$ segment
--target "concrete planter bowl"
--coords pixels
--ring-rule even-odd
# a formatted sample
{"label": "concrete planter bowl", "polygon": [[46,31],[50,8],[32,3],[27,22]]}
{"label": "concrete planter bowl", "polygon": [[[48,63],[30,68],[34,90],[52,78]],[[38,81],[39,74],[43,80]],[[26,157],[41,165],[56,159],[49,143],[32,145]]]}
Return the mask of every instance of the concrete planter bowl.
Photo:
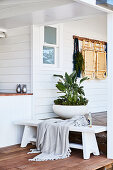
{"label": "concrete planter bowl", "polygon": [[60,105],[53,105],[53,111],[59,116],[63,118],[71,118],[77,115],[77,116],[80,115],[84,115],[88,113],[88,110],[87,106],[82,105],[80,106],[74,106]]}

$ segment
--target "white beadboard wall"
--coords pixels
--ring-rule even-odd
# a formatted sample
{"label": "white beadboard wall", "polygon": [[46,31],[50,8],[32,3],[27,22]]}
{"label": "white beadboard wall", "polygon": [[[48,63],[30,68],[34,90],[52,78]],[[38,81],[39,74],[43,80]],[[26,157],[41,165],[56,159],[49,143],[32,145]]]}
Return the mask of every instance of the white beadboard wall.
{"label": "white beadboard wall", "polygon": [[[107,28],[106,30],[107,21],[106,16],[96,16],[94,17],[82,20],[69,22],[63,24],[63,34],[61,35],[63,40],[63,55],[58,57],[62,57],[62,62],[61,66],[55,69],[51,69],[49,70],[47,69],[43,70],[40,66],[39,58],[42,56],[38,55],[37,54],[38,57],[36,67],[35,89],[34,104],[34,116],[39,117],[37,118],[44,117],[49,116],[49,115],[53,116],[52,103],[53,105],[53,100],[58,96],[57,91],[55,86],[56,78],[53,77],[53,74],[61,74],[65,72],[71,73],[72,71],[73,66],[72,62],[73,58],[73,35],[75,35],[102,40],[106,41],[107,39]],[[107,79],[105,80],[90,80],[85,83],[84,82],[86,96],[89,100],[89,111],[93,112],[97,112],[106,111],[107,109]],[[38,42],[37,45],[38,47]]]}
{"label": "white beadboard wall", "polygon": [[30,43],[31,35],[31,31],[29,26],[24,26],[26,27],[21,27],[10,29],[7,30],[7,37],[3,39],[0,39],[0,92],[15,92],[16,86],[18,84],[27,84],[28,92],[32,91],[31,90],[31,41]]}

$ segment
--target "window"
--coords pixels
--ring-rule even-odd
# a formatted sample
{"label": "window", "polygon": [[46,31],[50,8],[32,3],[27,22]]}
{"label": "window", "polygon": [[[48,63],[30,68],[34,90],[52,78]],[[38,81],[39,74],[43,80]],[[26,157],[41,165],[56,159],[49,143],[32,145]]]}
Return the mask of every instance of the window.
{"label": "window", "polygon": [[43,64],[55,64],[55,51],[54,47],[51,47],[43,46]]}
{"label": "window", "polygon": [[42,53],[41,57],[42,55],[41,59],[42,58],[41,62],[44,68],[46,66],[50,68],[53,67],[57,67],[58,65],[59,50],[58,39],[58,27],[56,26],[44,26],[42,29],[42,35],[41,33],[42,43]]}
{"label": "window", "polygon": [[48,44],[52,44],[56,45],[56,28],[48,26],[45,26],[44,29],[44,42]]}
{"label": "window", "polygon": [[45,70],[51,70],[51,69],[55,70],[59,68],[60,69],[62,69],[63,57],[63,24],[59,24],[55,25],[51,25],[41,26],[39,28],[39,33],[38,37],[39,43],[39,60],[40,69]]}

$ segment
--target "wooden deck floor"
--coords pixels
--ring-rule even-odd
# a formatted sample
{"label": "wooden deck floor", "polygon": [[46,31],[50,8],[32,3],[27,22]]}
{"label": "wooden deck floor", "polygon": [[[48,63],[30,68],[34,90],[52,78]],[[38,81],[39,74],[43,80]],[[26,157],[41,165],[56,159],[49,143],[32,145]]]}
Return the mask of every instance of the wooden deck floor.
{"label": "wooden deck floor", "polygon": [[63,160],[51,161],[38,162],[34,162],[28,161],[29,158],[33,158],[36,154],[27,154],[27,153],[31,147],[32,149],[33,147],[34,146],[30,145],[26,148],[20,148],[21,147],[19,145],[13,146],[5,148],[1,148],[0,151],[0,170],[10,170],[8,169],[15,170],[93,170],[98,169],[106,165],[113,163],[113,160],[108,160],[105,155],[97,156],[93,156],[93,154],[89,160],[83,160],[82,155],[82,151],[73,149],[71,157]]}

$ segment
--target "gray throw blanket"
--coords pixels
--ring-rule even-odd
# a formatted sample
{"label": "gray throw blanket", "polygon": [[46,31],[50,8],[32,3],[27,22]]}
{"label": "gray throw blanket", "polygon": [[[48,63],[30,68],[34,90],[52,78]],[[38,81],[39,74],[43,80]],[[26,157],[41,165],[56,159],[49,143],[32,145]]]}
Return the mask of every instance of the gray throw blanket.
{"label": "gray throw blanket", "polygon": [[42,153],[38,155],[32,159],[29,160],[34,161],[40,161],[53,160],[62,159],[66,158],[70,156],[71,151],[69,147],[69,127],[70,125],[77,126],[86,126],[87,124],[86,118],[83,116],[77,116],[71,119],[64,120],[60,119],[52,119],[46,120],[39,124],[38,123],[37,132],[37,139],[36,143],[37,149],[34,150],[34,149],[29,152],[30,153],[40,153],[40,152]]}

